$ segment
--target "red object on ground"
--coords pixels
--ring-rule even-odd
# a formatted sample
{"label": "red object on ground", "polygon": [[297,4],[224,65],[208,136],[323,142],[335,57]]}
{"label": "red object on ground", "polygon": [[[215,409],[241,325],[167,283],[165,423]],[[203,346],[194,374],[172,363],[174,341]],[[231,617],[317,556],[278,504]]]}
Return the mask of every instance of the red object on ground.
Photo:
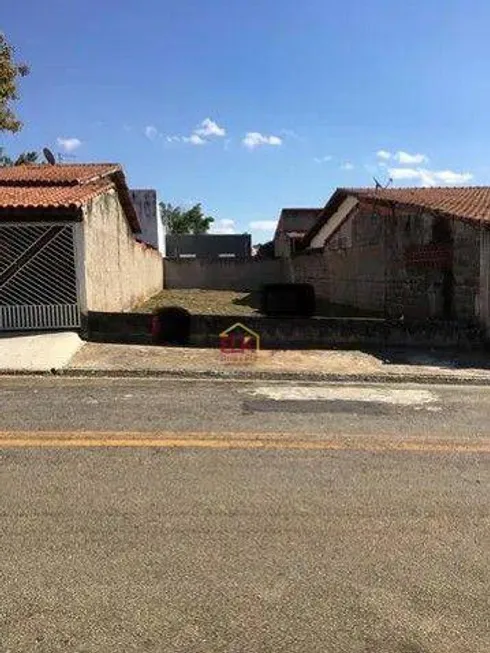
{"label": "red object on ground", "polygon": [[157,337],[159,335],[160,331],[160,321],[158,317],[159,316],[153,316],[151,324],[151,334],[153,338]]}

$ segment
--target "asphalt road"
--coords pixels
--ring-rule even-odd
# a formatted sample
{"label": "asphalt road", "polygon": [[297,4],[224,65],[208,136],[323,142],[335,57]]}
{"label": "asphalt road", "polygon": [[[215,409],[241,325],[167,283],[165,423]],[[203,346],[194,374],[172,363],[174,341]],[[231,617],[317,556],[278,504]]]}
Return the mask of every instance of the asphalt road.
{"label": "asphalt road", "polygon": [[486,652],[490,650],[490,488],[489,439],[490,389],[422,386],[373,387],[151,380],[0,379],[0,651],[81,652],[134,651],[255,653],[349,651],[376,653]]}

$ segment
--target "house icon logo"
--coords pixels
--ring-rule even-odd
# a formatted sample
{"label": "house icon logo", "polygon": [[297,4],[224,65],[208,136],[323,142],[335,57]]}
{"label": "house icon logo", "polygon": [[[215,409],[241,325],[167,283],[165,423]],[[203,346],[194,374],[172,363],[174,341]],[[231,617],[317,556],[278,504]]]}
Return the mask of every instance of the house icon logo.
{"label": "house icon logo", "polygon": [[223,355],[235,355],[241,358],[254,358],[254,356],[260,349],[260,338],[259,334],[243,324],[237,322],[221,333],[219,334],[220,342],[220,350]]}

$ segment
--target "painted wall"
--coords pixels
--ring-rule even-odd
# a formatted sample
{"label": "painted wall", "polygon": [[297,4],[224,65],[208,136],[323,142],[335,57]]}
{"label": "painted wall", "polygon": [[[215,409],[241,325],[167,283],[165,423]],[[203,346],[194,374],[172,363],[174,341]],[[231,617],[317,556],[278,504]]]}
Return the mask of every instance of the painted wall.
{"label": "painted wall", "polygon": [[116,191],[110,191],[87,203],[84,209],[84,220],[80,227],[78,234],[77,250],[83,252],[83,258],[79,267],[82,278],[81,289],[82,311],[121,311],[128,310],[157,293],[163,288],[163,260],[159,252],[136,241],[130,229],[117,195]]}

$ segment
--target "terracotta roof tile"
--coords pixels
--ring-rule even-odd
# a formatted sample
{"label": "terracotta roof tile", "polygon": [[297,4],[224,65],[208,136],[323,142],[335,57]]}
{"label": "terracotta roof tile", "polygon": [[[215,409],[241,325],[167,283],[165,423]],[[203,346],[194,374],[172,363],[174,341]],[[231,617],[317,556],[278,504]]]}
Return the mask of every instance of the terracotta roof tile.
{"label": "terracotta roof tile", "polygon": [[79,186],[48,186],[44,187],[32,186],[0,186],[0,209],[27,208],[62,208],[79,207],[92,198],[115,187],[111,181],[101,180],[101,181]]}
{"label": "terracotta roof tile", "polygon": [[393,202],[406,206],[440,212],[460,218],[475,221],[490,221],[490,187],[436,187],[432,188],[406,188],[370,189],[365,188],[351,189],[339,189],[357,197],[387,203]]}
{"label": "terracotta roof tile", "polygon": [[[101,192],[94,184],[114,184],[129,223],[133,232],[140,233],[141,229],[134,205],[131,199],[122,168],[119,164],[111,163],[89,163],[85,164],[29,164],[0,168],[0,194],[3,198],[0,202],[0,209],[18,207],[78,206],[91,197]],[[63,194],[62,190],[71,188],[74,192]],[[90,185],[90,189],[83,191],[86,185]],[[48,192],[48,188],[53,189],[52,193]],[[14,187],[19,192],[14,192]]]}
{"label": "terracotta roof tile", "polygon": [[58,164],[54,165],[44,164],[32,164],[4,167],[0,167],[0,185],[24,184],[35,185],[73,185],[87,183],[118,172],[122,172],[122,168],[119,164],[109,163],[90,163],[88,164]]}

